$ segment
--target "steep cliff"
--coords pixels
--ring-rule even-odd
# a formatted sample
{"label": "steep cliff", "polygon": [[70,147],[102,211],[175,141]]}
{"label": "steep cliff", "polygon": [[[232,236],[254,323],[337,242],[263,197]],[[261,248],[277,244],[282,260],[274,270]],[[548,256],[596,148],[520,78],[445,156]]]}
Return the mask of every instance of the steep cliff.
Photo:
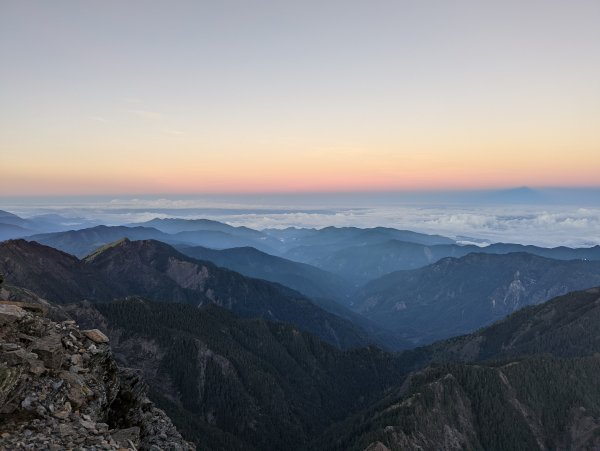
{"label": "steep cliff", "polygon": [[40,315],[39,307],[5,302],[0,304],[0,449],[13,450],[23,449],[50,450],[76,449],[99,450],[127,449],[140,450],[169,450],[188,451],[196,448],[184,441],[165,413],[147,399],[145,385],[135,371],[118,367],[113,358],[107,337],[98,330],[81,331],[74,321],[55,322]]}

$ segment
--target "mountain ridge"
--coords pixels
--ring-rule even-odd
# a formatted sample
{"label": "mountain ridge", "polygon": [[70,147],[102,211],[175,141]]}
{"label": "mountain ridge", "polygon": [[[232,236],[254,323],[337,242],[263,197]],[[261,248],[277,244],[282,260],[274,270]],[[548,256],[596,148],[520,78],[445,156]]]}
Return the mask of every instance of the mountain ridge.
{"label": "mountain ridge", "polygon": [[532,304],[536,304],[565,293],[600,285],[600,262],[575,260],[571,261],[556,260],[525,253],[497,254],[486,254],[480,253],[457,258],[448,257],[426,267],[414,270],[397,271],[370,282],[354,295],[352,309],[385,327],[396,327],[412,334],[417,343],[430,342],[470,332],[502,318],[517,309]]}
{"label": "mountain ridge", "polygon": [[104,302],[133,295],[137,295],[160,301],[181,302],[197,305],[216,303],[234,311],[241,316],[264,317],[277,321],[291,322],[340,347],[362,346],[371,340],[365,331],[348,320],[327,312],[299,293],[283,286],[262,280],[249,278],[235,272],[185,256],[170,246],[158,241],[131,241],[126,239],[102,249],[82,261],[71,255],[37,243],[20,240],[0,243],[0,272],[4,273],[8,283],[30,289],[42,297],[60,303],[78,302],[85,299]]}

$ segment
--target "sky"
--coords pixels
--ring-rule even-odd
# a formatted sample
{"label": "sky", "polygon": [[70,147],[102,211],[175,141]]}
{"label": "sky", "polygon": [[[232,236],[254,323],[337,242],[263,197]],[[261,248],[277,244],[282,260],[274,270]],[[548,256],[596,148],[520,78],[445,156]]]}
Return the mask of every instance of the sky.
{"label": "sky", "polygon": [[0,197],[112,194],[265,193],[497,189],[521,186],[585,187],[600,186],[600,2],[594,0],[557,1],[553,0],[275,1],[56,1],[1,0],[0,13]]}

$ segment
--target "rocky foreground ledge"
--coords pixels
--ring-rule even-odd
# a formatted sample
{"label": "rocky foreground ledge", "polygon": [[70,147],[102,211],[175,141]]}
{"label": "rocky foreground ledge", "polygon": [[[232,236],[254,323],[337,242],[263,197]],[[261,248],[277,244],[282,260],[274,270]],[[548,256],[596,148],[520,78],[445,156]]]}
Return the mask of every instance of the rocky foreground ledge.
{"label": "rocky foreground ledge", "polygon": [[81,331],[74,321],[53,322],[34,307],[29,310],[27,304],[0,303],[0,450],[153,450],[186,451],[196,449],[193,445],[184,441],[165,413],[147,399],[145,385],[135,371],[118,367],[112,357],[107,337],[98,330]]}

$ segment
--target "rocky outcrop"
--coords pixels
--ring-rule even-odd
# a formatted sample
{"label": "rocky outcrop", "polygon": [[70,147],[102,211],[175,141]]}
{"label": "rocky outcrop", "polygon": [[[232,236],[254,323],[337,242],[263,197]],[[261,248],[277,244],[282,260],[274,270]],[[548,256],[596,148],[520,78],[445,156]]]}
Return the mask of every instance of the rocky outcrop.
{"label": "rocky outcrop", "polygon": [[0,450],[57,450],[70,449],[103,450],[129,449],[134,450],[194,450],[194,446],[184,441],[165,413],[146,398],[146,386],[134,370],[119,368],[113,359],[107,337],[102,332],[95,330],[81,332],[74,321],[55,322],[21,306],[4,303],[0,307]]}

